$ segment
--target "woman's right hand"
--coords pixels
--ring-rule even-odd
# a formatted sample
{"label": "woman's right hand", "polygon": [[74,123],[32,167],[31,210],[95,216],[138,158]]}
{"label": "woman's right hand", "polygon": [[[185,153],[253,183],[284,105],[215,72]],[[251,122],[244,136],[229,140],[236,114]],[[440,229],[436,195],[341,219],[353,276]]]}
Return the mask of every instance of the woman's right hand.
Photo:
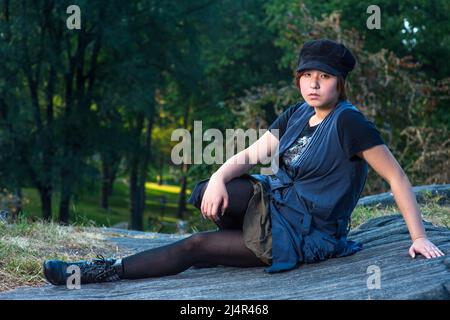
{"label": "woman's right hand", "polygon": [[219,213],[222,217],[225,211],[228,206],[228,194],[226,189],[225,182],[221,179],[214,175],[210,179],[203,195],[202,199],[201,208],[201,212],[204,218],[209,218],[211,221],[216,222],[220,220]]}

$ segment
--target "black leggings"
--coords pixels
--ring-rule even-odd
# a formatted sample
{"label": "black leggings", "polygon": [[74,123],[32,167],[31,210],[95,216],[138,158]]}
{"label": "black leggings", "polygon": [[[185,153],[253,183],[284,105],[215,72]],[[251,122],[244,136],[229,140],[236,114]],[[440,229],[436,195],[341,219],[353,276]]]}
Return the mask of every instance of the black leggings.
{"label": "black leggings", "polygon": [[[247,178],[235,178],[225,184],[229,197],[229,204],[224,214],[217,223],[219,230],[215,231],[199,232],[171,244],[140,252],[122,259],[124,270],[124,278],[131,279],[172,275],[179,273],[193,266],[198,268],[205,267],[213,267],[219,265],[241,267],[249,267],[268,266],[250,250],[246,247],[243,240],[242,227],[243,219],[250,199],[253,194],[253,185]],[[199,209],[208,181],[204,181],[200,189],[201,193],[194,205]]]}

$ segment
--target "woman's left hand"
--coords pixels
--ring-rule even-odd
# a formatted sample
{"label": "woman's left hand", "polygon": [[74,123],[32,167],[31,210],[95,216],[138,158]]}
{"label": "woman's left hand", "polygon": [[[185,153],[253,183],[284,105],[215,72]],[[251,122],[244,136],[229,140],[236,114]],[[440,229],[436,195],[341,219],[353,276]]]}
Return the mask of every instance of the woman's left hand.
{"label": "woman's left hand", "polygon": [[425,237],[420,237],[415,240],[411,246],[409,250],[409,255],[413,258],[415,258],[415,253],[419,253],[426,257],[427,259],[439,257],[445,255],[445,254],[430,241]]}

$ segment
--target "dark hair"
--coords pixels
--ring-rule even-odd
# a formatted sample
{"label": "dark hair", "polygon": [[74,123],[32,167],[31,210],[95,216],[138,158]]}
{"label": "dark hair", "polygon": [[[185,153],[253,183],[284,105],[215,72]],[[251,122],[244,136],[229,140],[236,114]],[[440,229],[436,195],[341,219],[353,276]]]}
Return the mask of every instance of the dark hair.
{"label": "dark hair", "polygon": [[[341,76],[337,76],[338,79],[337,84],[337,90],[339,93],[339,100],[346,100],[347,98],[345,87],[345,83],[346,83],[343,77]],[[295,72],[295,85],[301,93],[299,82],[299,81],[301,77],[307,70],[303,70],[305,71]]]}

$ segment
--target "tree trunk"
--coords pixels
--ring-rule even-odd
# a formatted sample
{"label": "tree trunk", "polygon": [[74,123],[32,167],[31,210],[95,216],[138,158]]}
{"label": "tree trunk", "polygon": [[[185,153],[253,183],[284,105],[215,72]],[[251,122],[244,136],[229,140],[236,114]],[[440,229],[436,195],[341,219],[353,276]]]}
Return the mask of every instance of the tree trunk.
{"label": "tree trunk", "polygon": [[141,214],[140,207],[140,195],[138,183],[139,183],[139,166],[141,155],[141,144],[139,143],[144,121],[144,114],[138,114],[137,119],[137,123],[135,133],[136,145],[131,156],[130,186],[130,214],[131,221],[130,226],[132,230],[143,230],[143,218]]}
{"label": "tree trunk", "polygon": [[182,174],[180,186],[180,190],[178,202],[177,214],[177,218],[182,220],[184,216],[184,212],[186,211],[186,196],[187,178],[187,174],[188,164],[183,164],[182,169],[181,167]]}
{"label": "tree trunk", "polygon": [[68,224],[69,220],[69,207],[72,194],[72,186],[71,188],[72,181],[70,181],[70,179],[66,177],[62,179],[61,197],[60,201],[59,214],[59,221],[63,224]]}
{"label": "tree trunk", "polygon": [[108,180],[108,188],[107,193],[108,191],[108,196],[111,196],[113,192],[113,189],[114,183],[116,179],[120,164],[121,160],[121,157],[119,156],[111,162]]}
{"label": "tree trunk", "polygon": [[44,131],[45,137],[45,144],[43,147],[43,157],[44,177],[43,186],[40,191],[43,216],[43,220],[50,221],[52,217],[52,209],[53,173],[53,163],[55,155],[53,140],[53,128],[54,116],[53,99],[56,75],[55,67],[50,66],[49,74],[49,78],[46,91],[47,99],[46,117],[47,125]]}
{"label": "tree trunk", "polygon": [[[177,218],[182,220],[186,209],[186,194],[187,178],[187,174],[189,166],[189,164],[185,163],[182,164],[181,171],[180,192],[178,201]],[[188,102],[185,109],[184,108],[183,119],[183,124],[185,129],[189,128],[188,127],[189,112],[190,106],[192,100],[192,96],[191,98],[187,99]]]}
{"label": "tree trunk", "polygon": [[147,124],[145,140],[145,145],[143,153],[144,153],[144,157],[141,165],[138,190],[139,194],[139,210],[140,210],[139,214],[143,219],[144,214],[146,197],[145,192],[145,186],[147,178],[147,171],[151,155],[151,135],[153,127],[153,114],[150,114],[147,119]]}
{"label": "tree trunk", "polygon": [[110,165],[108,160],[104,159],[102,159],[102,165],[101,163],[102,173],[101,186],[100,207],[103,209],[107,210],[108,208],[109,187],[110,171]]}
{"label": "tree trunk", "polygon": [[163,183],[163,177],[164,161],[164,157],[161,155],[160,154],[159,161],[159,165],[158,172],[159,170],[158,179],[158,185],[162,185]]}
{"label": "tree trunk", "polygon": [[17,221],[17,220],[19,216],[22,212],[22,190],[20,186],[14,188],[14,194],[13,221]]}
{"label": "tree trunk", "polygon": [[131,218],[130,229],[135,230],[143,230],[142,223],[142,217],[139,216],[139,201],[138,196],[139,198],[138,185],[138,162],[135,158],[132,162],[130,176],[130,208]]}
{"label": "tree trunk", "polygon": [[113,185],[115,181],[118,170],[120,163],[120,156],[116,156],[108,154],[102,154],[101,159],[101,176],[102,176],[101,180],[100,197],[100,208],[107,210],[109,207],[108,201],[110,196],[112,195],[113,189]]}
{"label": "tree trunk", "polygon": [[42,211],[42,216],[45,221],[50,221],[52,217],[52,188],[48,186],[46,186],[38,188],[40,195]]}
{"label": "tree trunk", "polygon": [[[95,71],[99,47],[100,36],[96,37],[96,41],[91,57],[90,70],[85,73],[85,68],[86,50],[91,42],[90,37],[83,31],[78,33],[76,51],[73,56],[69,54],[69,69],[65,76],[65,99],[66,109],[63,117],[75,132],[79,133],[73,137],[70,128],[64,132],[63,147],[63,158],[65,162],[62,167],[61,172],[61,198],[59,210],[59,219],[61,223],[67,224],[69,221],[69,208],[75,184],[79,178],[78,174],[81,170],[84,157],[82,150],[83,139],[89,139],[83,120],[89,117],[89,109],[92,99],[91,92],[96,78]],[[74,109],[76,107],[76,114]]]}
{"label": "tree trunk", "polygon": [[111,168],[110,169],[110,174],[107,181],[107,193],[108,197],[112,196],[113,191],[114,183],[116,179],[116,177],[117,169]]}

